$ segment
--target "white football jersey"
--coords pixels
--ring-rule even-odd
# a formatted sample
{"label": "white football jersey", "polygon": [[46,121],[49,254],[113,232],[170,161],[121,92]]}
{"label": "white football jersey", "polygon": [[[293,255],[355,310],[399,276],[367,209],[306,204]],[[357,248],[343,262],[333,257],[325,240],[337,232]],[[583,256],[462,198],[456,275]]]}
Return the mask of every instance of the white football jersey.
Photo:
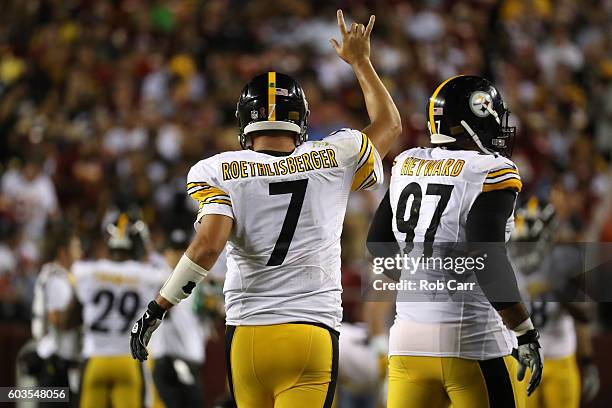
{"label": "white football jersey", "polygon": [[130,330],[133,324],[144,312],[150,299],[154,298],[167,277],[167,271],[157,268],[148,263],[128,260],[121,262],[105,260],[81,261],[74,264],[72,268],[76,281],[76,294],[82,306],[84,332],[83,339],[83,356],[87,358],[93,356],[105,356],[126,355],[130,354],[129,342]]}
{"label": "white football jersey", "polygon": [[73,300],[74,292],[72,275],[63,267],[55,262],[51,262],[43,265],[41,271],[37,277],[34,288],[34,298],[32,304],[32,336],[38,340],[37,347],[37,352],[40,357],[45,359],[55,354],[67,360],[77,360],[80,350],[80,332],[76,329],[61,330],[51,324],[47,320],[48,313],[52,311],[65,311]]}
{"label": "white football jersey", "polygon": [[196,293],[201,290],[200,286],[196,286],[192,295],[185,299],[170,310],[164,318],[163,323],[157,330],[151,340],[150,347],[154,358],[160,358],[166,356],[182,359],[195,364],[203,364],[205,360],[205,347],[212,333],[211,323],[205,320],[195,312]]}
{"label": "white football jersey", "polygon": [[[389,195],[393,214],[392,228],[398,243],[453,243],[466,241],[466,222],[470,210],[479,193],[501,189],[520,191],[522,185],[516,166],[508,159],[501,156],[486,155],[475,151],[456,151],[439,148],[413,148],[402,153],[397,157],[392,170]],[[422,297],[423,301],[402,301],[402,292],[398,293],[395,322],[390,332],[390,355],[452,356],[479,360],[499,357],[510,353],[514,337],[506,329],[499,315],[483,296],[467,297],[458,300],[446,290],[435,291],[435,299],[430,298],[432,292],[425,290]],[[450,272],[439,268],[420,268],[419,273],[427,282],[448,281]],[[505,234],[508,239],[513,226],[513,217],[509,217]]]}
{"label": "white football jersey", "polygon": [[[211,322],[205,321],[203,317],[198,315],[195,309],[196,305],[197,295],[202,293],[201,283],[195,287],[192,294],[171,309],[164,317],[163,322],[152,337],[149,346],[153,356],[157,359],[166,356],[183,359],[192,363],[203,364],[205,360],[205,346],[212,333]],[[166,271],[167,277],[172,273],[172,269],[163,256],[155,254],[149,258],[160,268]],[[208,275],[210,279],[213,270],[218,270],[219,259]]]}
{"label": "white football jersey", "polygon": [[364,394],[367,392],[374,392],[378,389],[380,375],[379,368],[379,355],[372,345],[369,341],[368,330],[365,324],[359,323],[351,323],[344,321],[342,325],[339,338],[339,364],[338,381],[340,386],[356,394]]}
{"label": "white football jersey", "polygon": [[530,305],[530,311],[532,319],[540,334],[540,343],[545,353],[545,358],[564,358],[575,354],[577,345],[576,333],[574,321],[572,317],[562,306],[560,302],[533,301]]}
{"label": "white football jersey", "polygon": [[[558,300],[550,301],[546,299],[547,295],[545,294],[529,301],[529,307],[531,316],[535,326],[538,330],[540,335],[540,343],[545,351],[545,357],[554,359],[567,357],[576,353],[577,343],[574,319]],[[553,290],[562,288],[564,283],[575,276],[576,272],[583,270],[580,252],[568,245],[559,245],[543,258],[539,268],[528,276],[521,277],[518,281],[522,288],[525,298],[529,298],[528,289],[529,285],[552,287]]]}
{"label": "white football jersey", "polygon": [[322,140],[303,143],[290,154],[282,156],[247,150],[222,153],[199,162],[188,173],[188,194],[200,203],[197,223],[206,214],[220,214],[233,218],[234,225],[227,249],[227,272],[224,288],[227,325],[263,325],[305,321],[319,323],[338,330],[342,315],[340,273],[340,239],[349,193],[353,190],[367,189],[382,183],[383,175],[381,159],[367,136],[357,130],[341,129]]}

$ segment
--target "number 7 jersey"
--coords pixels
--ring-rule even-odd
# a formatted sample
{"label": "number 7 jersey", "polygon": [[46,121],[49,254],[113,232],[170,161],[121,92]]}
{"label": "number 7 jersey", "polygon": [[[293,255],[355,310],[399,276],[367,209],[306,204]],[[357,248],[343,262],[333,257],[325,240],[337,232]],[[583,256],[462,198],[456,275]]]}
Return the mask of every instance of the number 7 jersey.
{"label": "number 7 jersey", "polygon": [[249,150],[222,153],[199,162],[188,173],[188,194],[200,203],[196,226],[206,214],[226,215],[235,221],[227,248],[227,273],[224,288],[227,325],[263,325],[296,322],[310,322],[322,324],[337,330],[342,319],[340,273],[340,239],[348,198],[351,191],[367,189],[382,183],[383,176],[381,159],[367,136],[357,130],[343,129],[319,141],[302,143],[292,153],[282,156]]}

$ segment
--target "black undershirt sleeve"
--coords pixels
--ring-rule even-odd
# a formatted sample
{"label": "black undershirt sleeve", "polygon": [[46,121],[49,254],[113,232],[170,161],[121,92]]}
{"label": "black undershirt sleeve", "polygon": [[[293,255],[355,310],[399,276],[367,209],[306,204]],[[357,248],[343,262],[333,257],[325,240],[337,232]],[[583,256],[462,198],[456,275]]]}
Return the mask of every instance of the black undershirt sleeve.
{"label": "black undershirt sleeve", "polygon": [[484,268],[476,271],[476,278],[485,295],[496,310],[503,310],[521,301],[515,274],[509,261],[505,245],[506,224],[514,209],[516,193],[510,190],[497,190],[479,194],[470,210],[467,218],[466,229],[467,239],[472,250],[486,253],[486,259]]}
{"label": "black undershirt sleeve", "polygon": [[370,227],[367,239],[368,245],[375,242],[397,242],[392,230],[392,219],[393,215],[390,202],[389,191],[388,189],[385,195],[376,211]]}
{"label": "black undershirt sleeve", "polygon": [[[388,189],[378,208],[371,223],[366,242],[367,248],[372,257],[393,257],[399,253],[399,247],[392,229],[392,225],[393,213],[390,202],[389,190]],[[399,280],[399,271],[394,272],[386,271],[385,275],[394,280]]]}

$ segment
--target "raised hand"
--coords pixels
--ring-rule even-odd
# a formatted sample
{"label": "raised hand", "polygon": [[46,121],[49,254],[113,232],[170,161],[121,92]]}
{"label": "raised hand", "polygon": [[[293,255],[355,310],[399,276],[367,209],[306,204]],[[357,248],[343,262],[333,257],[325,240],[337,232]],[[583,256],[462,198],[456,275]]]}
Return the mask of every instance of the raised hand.
{"label": "raised hand", "polygon": [[349,31],[347,29],[344,19],[342,10],[337,10],[337,16],[338,24],[342,38],[340,43],[335,39],[331,39],[330,42],[339,56],[346,62],[351,65],[361,63],[369,60],[370,56],[370,35],[374,25],[375,19],[374,15],[370,16],[367,26],[357,23],[352,23]]}

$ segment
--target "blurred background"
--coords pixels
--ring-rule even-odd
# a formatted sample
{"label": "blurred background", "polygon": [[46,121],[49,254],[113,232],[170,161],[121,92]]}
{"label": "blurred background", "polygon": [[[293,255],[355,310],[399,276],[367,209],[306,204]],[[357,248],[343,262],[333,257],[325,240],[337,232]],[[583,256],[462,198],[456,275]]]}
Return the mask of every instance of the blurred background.
{"label": "blurred background", "polygon": [[[328,41],[338,35],[334,11],[341,6],[348,19],[365,22],[370,14],[376,14],[371,58],[397,104],[404,120],[401,141],[386,159],[387,170],[396,154],[414,145],[427,145],[425,110],[427,99],[439,82],[457,73],[483,75],[496,83],[510,107],[518,133],[514,157],[525,185],[522,198],[534,194],[555,204],[564,241],[612,241],[611,177],[612,125],[612,0],[335,1],[321,0],[165,0],[3,0],[0,5],[0,350],[0,385],[12,385],[15,353],[28,338],[33,285],[42,263],[47,225],[68,220],[76,226],[87,258],[106,256],[101,223],[109,208],[120,203],[138,204],[151,231],[152,244],[160,251],[170,229],[191,227],[196,209],[185,194],[186,171],[197,161],[222,151],[239,149],[234,111],[241,88],[255,74],[271,69],[290,74],[303,84],[311,109],[309,137],[316,140],[341,127],[363,128],[368,121],[359,87],[348,65],[336,56]],[[360,310],[359,268],[368,221],[385,191],[353,194],[347,214],[343,246],[346,315]],[[222,342],[212,339],[203,373],[208,402],[223,393]],[[612,385],[612,355],[604,351],[612,342],[602,323],[594,341],[603,390]],[[612,406],[601,394],[592,406]]]}

